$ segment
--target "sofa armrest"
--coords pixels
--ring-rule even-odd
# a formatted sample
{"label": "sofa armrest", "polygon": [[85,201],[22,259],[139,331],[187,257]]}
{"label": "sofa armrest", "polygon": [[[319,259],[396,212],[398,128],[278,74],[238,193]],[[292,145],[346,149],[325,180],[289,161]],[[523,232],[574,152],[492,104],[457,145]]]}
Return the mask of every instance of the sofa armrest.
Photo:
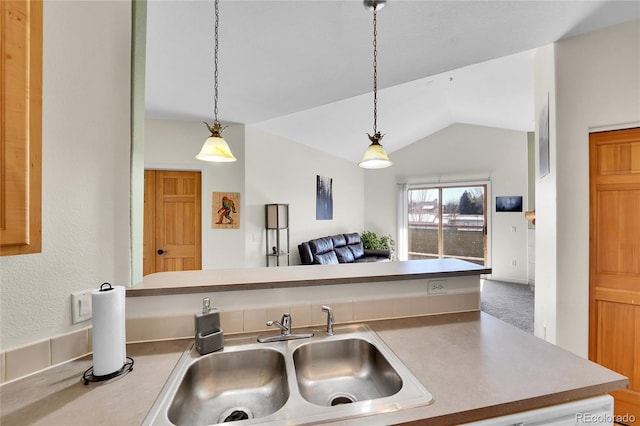
{"label": "sofa armrest", "polygon": [[312,264],[313,263],[313,259],[310,247],[309,246],[308,242],[304,242],[298,245],[298,246],[301,262],[301,264],[306,265]]}
{"label": "sofa armrest", "polygon": [[391,252],[390,250],[382,249],[364,249],[364,255],[367,256],[385,257],[390,259],[391,257]]}

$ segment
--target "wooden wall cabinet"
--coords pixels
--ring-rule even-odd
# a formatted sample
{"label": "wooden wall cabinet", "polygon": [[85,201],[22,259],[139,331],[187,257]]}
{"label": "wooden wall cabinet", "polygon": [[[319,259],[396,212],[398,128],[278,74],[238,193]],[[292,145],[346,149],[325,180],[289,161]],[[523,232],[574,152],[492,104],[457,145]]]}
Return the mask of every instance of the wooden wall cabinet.
{"label": "wooden wall cabinet", "polygon": [[41,252],[41,194],[42,84],[42,0],[2,1],[0,3],[0,93],[0,239],[0,255],[11,255]]}

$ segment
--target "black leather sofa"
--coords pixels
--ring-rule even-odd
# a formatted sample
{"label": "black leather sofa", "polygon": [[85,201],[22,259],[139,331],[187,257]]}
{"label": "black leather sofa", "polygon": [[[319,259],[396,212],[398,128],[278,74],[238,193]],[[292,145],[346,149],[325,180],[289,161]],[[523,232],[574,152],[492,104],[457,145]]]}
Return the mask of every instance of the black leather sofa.
{"label": "black leather sofa", "polygon": [[317,264],[327,264],[373,262],[391,261],[391,250],[380,250],[364,249],[359,233],[350,233],[348,234],[341,234],[319,238],[304,242],[298,245],[302,265]]}

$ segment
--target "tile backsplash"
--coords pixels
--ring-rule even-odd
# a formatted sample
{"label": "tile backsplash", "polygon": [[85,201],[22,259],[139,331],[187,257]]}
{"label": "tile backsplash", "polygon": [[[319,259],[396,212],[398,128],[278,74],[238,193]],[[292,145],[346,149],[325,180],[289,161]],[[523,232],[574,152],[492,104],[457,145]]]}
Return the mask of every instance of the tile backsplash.
{"label": "tile backsplash", "polygon": [[[340,300],[328,304],[332,307],[336,324],[354,322],[479,310],[480,306],[480,294],[479,287],[477,291],[457,292],[447,294],[361,300]],[[92,350],[91,326],[76,331],[5,351],[0,353],[0,383],[5,383],[58,364],[90,354]],[[326,324],[326,314],[321,311],[322,304],[314,303],[297,303],[292,305],[280,304],[269,307],[238,310],[221,310],[221,326],[226,335],[271,330],[278,331],[265,325],[266,320],[280,320],[283,313],[290,312],[294,327],[320,327]],[[133,318],[126,319],[127,343],[194,337],[194,321],[193,314],[168,316]]]}

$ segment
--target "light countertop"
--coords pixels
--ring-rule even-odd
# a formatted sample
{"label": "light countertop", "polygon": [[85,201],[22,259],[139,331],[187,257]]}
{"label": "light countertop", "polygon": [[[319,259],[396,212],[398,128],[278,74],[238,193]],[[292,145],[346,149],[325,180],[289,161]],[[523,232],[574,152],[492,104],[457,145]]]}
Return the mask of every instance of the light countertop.
{"label": "light countertop", "polygon": [[189,271],[162,272],[145,276],[142,283],[126,289],[128,297],[240,290],[341,284],[363,282],[395,281],[456,276],[490,274],[492,269],[469,262],[457,259],[428,259],[422,260],[324,265],[295,265],[284,268],[268,267],[221,269]]}
{"label": "light countertop", "polygon": [[[363,425],[404,423],[438,425],[458,424],[542,407],[603,394],[627,386],[628,382],[625,377],[577,356],[480,312],[470,312],[374,322],[368,323],[434,396],[436,401],[431,405],[385,414],[347,420],[336,424]],[[1,424],[5,426],[30,424],[53,425],[137,425],[141,423],[181,354],[193,341],[185,340],[129,344],[126,353],[135,359],[134,371],[110,382],[83,384],[81,375],[92,364],[90,356],[54,367],[0,387]]]}

